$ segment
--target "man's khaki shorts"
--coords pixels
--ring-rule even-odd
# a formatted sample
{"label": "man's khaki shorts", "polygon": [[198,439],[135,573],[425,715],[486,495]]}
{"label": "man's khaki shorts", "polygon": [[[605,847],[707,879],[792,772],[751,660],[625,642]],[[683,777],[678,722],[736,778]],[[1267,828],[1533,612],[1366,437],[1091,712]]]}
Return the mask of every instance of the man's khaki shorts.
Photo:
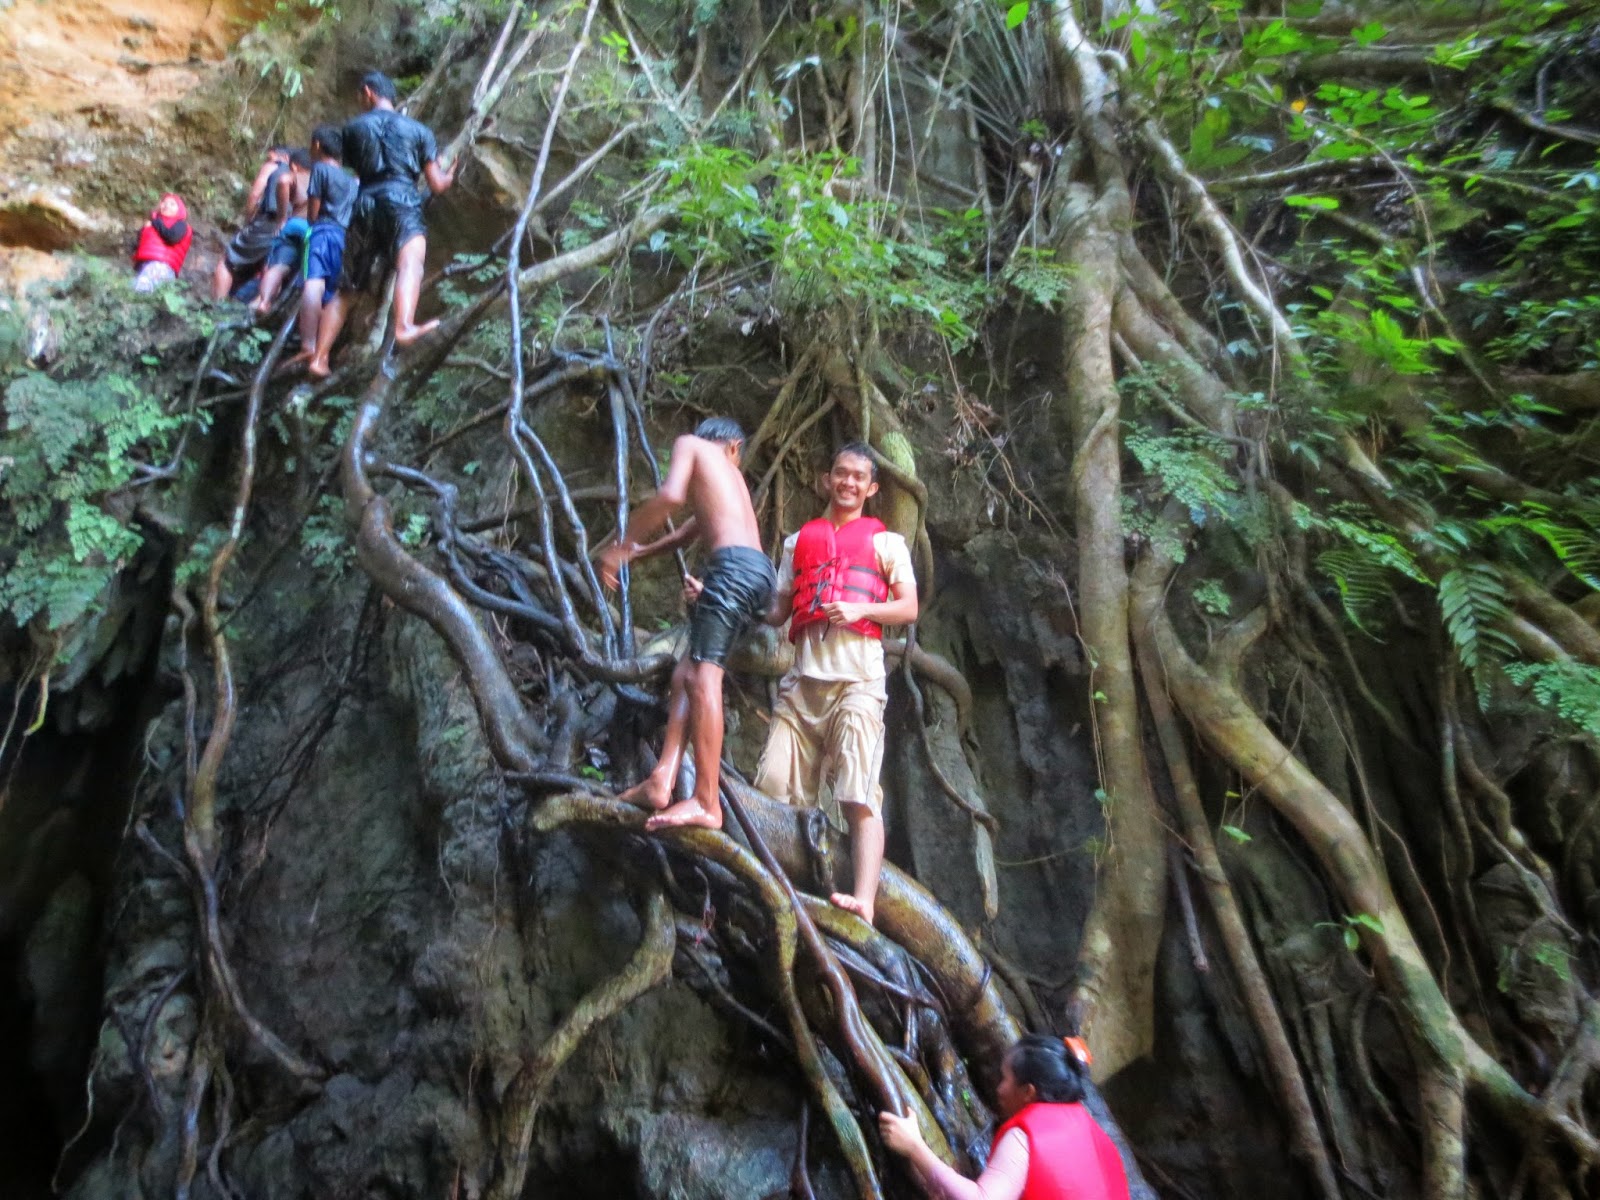
{"label": "man's khaki shorts", "polygon": [[859,805],[882,817],[882,794],[879,778],[883,754],[886,687],[884,678],[844,681],[820,680],[791,675],[782,680],[767,742],[754,783],[761,791],[799,807],[821,807],[836,824],[840,823],[845,805]]}

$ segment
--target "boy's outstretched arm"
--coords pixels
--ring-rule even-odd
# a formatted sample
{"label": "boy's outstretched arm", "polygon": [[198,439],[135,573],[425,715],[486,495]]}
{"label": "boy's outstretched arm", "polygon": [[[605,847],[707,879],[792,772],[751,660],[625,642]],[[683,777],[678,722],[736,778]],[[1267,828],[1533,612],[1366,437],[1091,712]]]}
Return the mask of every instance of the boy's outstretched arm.
{"label": "boy's outstretched arm", "polygon": [[633,556],[634,560],[652,557],[679,549],[691,542],[699,535],[698,518],[691,516],[663,536],[639,548]]}
{"label": "boy's outstretched arm", "polygon": [[658,491],[635,509],[619,539],[601,553],[599,561],[601,578],[608,588],[618,587],[620,568],[636,558],[641,557],[646,549],[657,552],[672,536],[648,547],[641,544],[666,522],[688,500],[689,486],[695,466],[693,437],[683,436],[675,442],[666,477]]}

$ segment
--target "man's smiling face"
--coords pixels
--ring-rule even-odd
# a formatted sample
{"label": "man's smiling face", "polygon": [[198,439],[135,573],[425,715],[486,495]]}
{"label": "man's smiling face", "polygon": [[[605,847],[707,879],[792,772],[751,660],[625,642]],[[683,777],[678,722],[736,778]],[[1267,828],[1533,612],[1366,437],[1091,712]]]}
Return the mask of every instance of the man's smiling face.
{"label": "man's smiling face", "polygon": [[835,507],[844,511],[855,511],[860,509],[870,497],[877,493],[879,486],[874,477],[874,466],[870,459],[856,453],[844,452],[837,456],[827,477],[827,486],[830,498]]}

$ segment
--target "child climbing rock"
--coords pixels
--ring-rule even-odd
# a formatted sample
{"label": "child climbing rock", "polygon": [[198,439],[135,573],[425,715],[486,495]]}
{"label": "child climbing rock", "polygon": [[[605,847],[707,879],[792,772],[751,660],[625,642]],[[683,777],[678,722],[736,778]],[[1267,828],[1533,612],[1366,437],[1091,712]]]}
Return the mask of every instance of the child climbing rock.
{"label": "child climbing rock", "polygon": [[336,291],[342,275],[347,231],[358,196],[358,182],[341,164],[343,149],[342,131],[335,125],[322,125],[314,131],[311,149],[314,161],[308,187],[310,230],[307,241],[299,320],[301,351],[297,358],[309,362],[311,373],[321,376],[330,373],[328,357],[337,328],[332,328],[324,341],[321,326],[332,324],[324,301],[329,290]]}
{"label": "child climbing rock", "polygon": [[365,287],[378,260],[392,262],[395,269],[394,306],[394,335],[396,344],[406,347],[435,328],[439,322],[415,323],[426,253],[426,225],[423,215],[423,196],[416,183],[420,175],[433,195],[443,193],[454,183],[454,168],[440,165],[433,131],[395,109],[398,92],[388,76],[374,70],[363,78],[358,96],[364,112],[343,129],[343,159],[361,180],[345,277],[326,309],[324,330],[319,330],[319,348],[308,369],[315,378],[329,375],[328,354],[346,319],[351,294]]}
{"label": "child climbing rock", "polygon": [[290,150],[282,145],[269,150],[255,177],[247,199],[245,224],[229,242],[213,276],[213,299],[220,301],[231,295],[236,285],[257,273],[268,255],[282,223],[278,217],[278,186],[284,173],[289,171]]}
{"label": "child climbing rock", "polygon": [[[629,562],[677,548],[698,537],[712,552],[691,613],[688,652],[672,674],[667,723],[660,760],[651,775],[619,798],[657,811],[645,825],[648,830],[688,825],[717,829],[723,824],[719,790],[723,726],[722,686],[726,659],[741,631],[767,611],[776,581],[772,565],[760,548],[759,530],[748,489],[739,467],[745,434],[736,421],[721,417],[704,420],[692,435],[677,438],[665,478],[658,492],[635,510],[626,530],[600,556],[600,571],[607,587],[618,587],[620,569]],[[672,797],[686,742],[692,740],[696,778],[693,796],[673,804]],[[640,544],[686,504],[694,515],[666,537],[648,545]]]}
{"label": "child climbing rock", "polygon": [[256,316],[265,316],[275,304],[285,279],[299,272],[303,264],[306,238],[309,228],[307,217],[309,180],[312,168],[311,154],[303,148],[291,151],[288,171],[278,173],[276,186],[276,207],[279,223],[275,237],[267,257],[257,296],[251,307]]}
{"label": "child climbing rock", "polygon": [[147,293],[176,279],[182,269],[193,240],[185,202],[177,194],[167,193],[162,196],[156,208],[140,231],[133,257],[136,272],[134,291]]}

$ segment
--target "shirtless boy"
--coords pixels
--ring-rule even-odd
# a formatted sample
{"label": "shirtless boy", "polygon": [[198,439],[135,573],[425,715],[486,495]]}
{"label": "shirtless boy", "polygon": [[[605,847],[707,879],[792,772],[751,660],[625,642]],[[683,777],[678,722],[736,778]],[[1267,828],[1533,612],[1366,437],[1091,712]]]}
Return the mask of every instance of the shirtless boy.
{"label": "shirtless boy", "polygon": [[[711,418],[675,442],[666,477],[657,493],[635,510],[624,533],[600,555],[600,571],[607,587],[617,587],[621,569],[631,561],[669,551],[697,536],[712,553],[691,614],[688,653],[672,674],[667,727],[660,758],[653,773],[619,798],[656,811],[646,824],[647,831],[688,825],[717,829],[723,824],[718,784],[724,730],[722,688],[726,659],[741,631],[768,611],[775,583],[774,568],[761,550],[758,526],[747,486],[739,468],[745,435],[737,423],[727,418]],[[696,780],[693,795],[674,804],[671,799],[687,739],[693,745]],[[640,545],[686,503],[693,517],[668,535],[649,545]]]}
{"label": "shirtless boy", "polygon": [[877,468],[867,446],[852,442],[838,449],[825,482],[829,509],[784,542],[774,600],[765,620],[775,626],[788,621],[796,652],[794,665],[781,681],[766,746],[754,782],[760,790],[794,805],[818,807],[827,795],[850,829],[853,868],[853,891],[832,894],[832,902],[872,923],[885,843],[880,779],[886,698],[883,627],[913,622],[919,613],[917,588],[906,540],[863,512],[866,501],[878,491]]}
{"label": "shirtless boy", "polygon": [[219,302],[231,295],[236,284],[257,272],[268,254],[280,224],[278,213],[278,186],[289,171],[290,149],[283,146],[274,146],[268,152],[250,188],[246,205],[245,225],[229,242],[213,276],[213,298]]}
{"label": "shirtless boy", "polygon": [[285,279],[299,267],[303,255],[304,239],[309,229],[307,220],[309,180],[312,168],[311,153],[304,149],[296,149],[291,152],[288,171],[279,173],[275,187],[277,222],[274,240],[267,257],[256,300],[250,310],[258,317],[266,316],[275,304]]}

